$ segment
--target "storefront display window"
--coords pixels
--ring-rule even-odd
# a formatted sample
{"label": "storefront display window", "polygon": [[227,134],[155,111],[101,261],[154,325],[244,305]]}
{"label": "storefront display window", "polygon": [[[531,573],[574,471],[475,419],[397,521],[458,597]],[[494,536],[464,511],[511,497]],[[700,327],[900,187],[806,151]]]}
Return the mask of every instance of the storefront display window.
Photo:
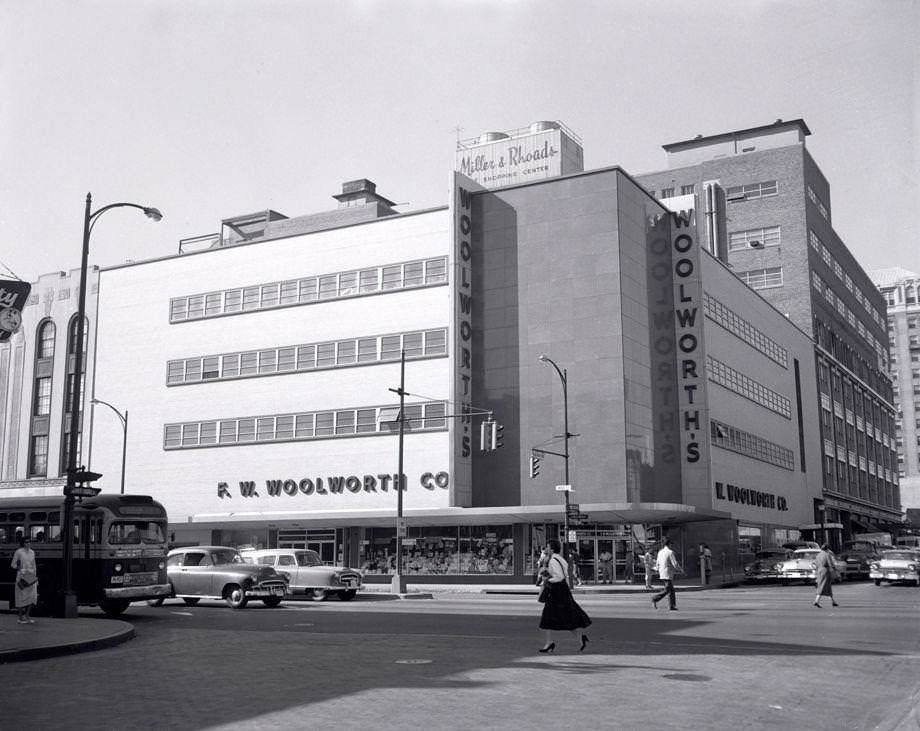
{"label": "storefront display window", "polygon": [[[514,555],[512,525],[491,526],[409,527],[407,537],[403,539],[403,574],[408,575],[509,575],[513,573]],[[396,546],[395,529],[368,528],[360,544],[360,568],[368,575],[395,574],[395,558]]]}

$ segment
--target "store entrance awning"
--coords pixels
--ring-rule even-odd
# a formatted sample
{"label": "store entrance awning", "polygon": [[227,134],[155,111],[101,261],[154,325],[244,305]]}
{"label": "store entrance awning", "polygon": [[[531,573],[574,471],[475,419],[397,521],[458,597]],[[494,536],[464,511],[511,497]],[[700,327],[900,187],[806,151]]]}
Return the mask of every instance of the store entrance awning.
{"label": "store entrance awning", "polygon": [[[183,522],[179,516],[170,516],[170,522],[199,527],[225,528],[231,525],[240,525],[279,528],[360,527],[391,527],[395,525],[396,511],[367,510],[329,511],[311,511],[257,511],[218,513],[203,513],[191,515]],[[563,522],[564,508],[562,502],[552,505],[473,508],[406,509],[402,512],[409,526],[481,525],[524,524],[548,522]],[[731,513],[688,505],[664,503],[579,503],[579,510],[588,516],[585,522],[607,524],[658,524],[672,526],[703,521],[731,519]]]}

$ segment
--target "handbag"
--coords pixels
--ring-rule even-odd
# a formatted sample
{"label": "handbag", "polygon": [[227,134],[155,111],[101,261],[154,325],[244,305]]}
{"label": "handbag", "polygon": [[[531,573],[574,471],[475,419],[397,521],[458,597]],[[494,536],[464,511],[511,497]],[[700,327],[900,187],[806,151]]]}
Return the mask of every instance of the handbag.
{"label": "handbag", "polygon": [[37,582],[37,576],[27,577],[22,575],[17,581],[17,585],[19,589],[24,590],[28,588]]}
{"label": "handbag", "polygon": [[549,593],[549,586],[550,586],[548,582],[544,582],[541,590],[536,600],[541,603],[546,603]]}

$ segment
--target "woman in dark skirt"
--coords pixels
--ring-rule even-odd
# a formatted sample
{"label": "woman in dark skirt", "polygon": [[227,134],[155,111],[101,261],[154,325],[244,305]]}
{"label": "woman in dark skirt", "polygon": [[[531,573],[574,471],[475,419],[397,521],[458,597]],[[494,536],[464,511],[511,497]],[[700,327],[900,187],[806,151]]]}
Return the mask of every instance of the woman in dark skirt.
{"label": "woman in dark skirt", "polygon": [[[546,598],[539,627],[546,631],[546,645],[538,652],[549,653],[554,651],[555,643],[552,638],[552,631],[568,631],[577,637],[577,630],[586,628],[591,624],[591,620],[581,607],[574,600],[568,584],[568,564],[560,554],[561,548],[559,541],[551,539],[547,545],[549,556],[547,566],[543,571],[543,578],[546,589]],[[589,640],[587,634],[581,634],[580,652],[584,650]]]}

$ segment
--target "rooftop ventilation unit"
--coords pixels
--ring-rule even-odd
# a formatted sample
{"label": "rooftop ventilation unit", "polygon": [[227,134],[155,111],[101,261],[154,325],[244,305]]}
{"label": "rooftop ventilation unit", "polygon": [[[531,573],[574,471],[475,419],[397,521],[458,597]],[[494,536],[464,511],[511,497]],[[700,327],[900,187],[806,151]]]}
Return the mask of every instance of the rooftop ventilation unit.
{"label": "rooftop ventilation unit", "polygon": [[748,242],[748,246],[753,249],[763,249],[764,245],[762,241],[756,240]]}

